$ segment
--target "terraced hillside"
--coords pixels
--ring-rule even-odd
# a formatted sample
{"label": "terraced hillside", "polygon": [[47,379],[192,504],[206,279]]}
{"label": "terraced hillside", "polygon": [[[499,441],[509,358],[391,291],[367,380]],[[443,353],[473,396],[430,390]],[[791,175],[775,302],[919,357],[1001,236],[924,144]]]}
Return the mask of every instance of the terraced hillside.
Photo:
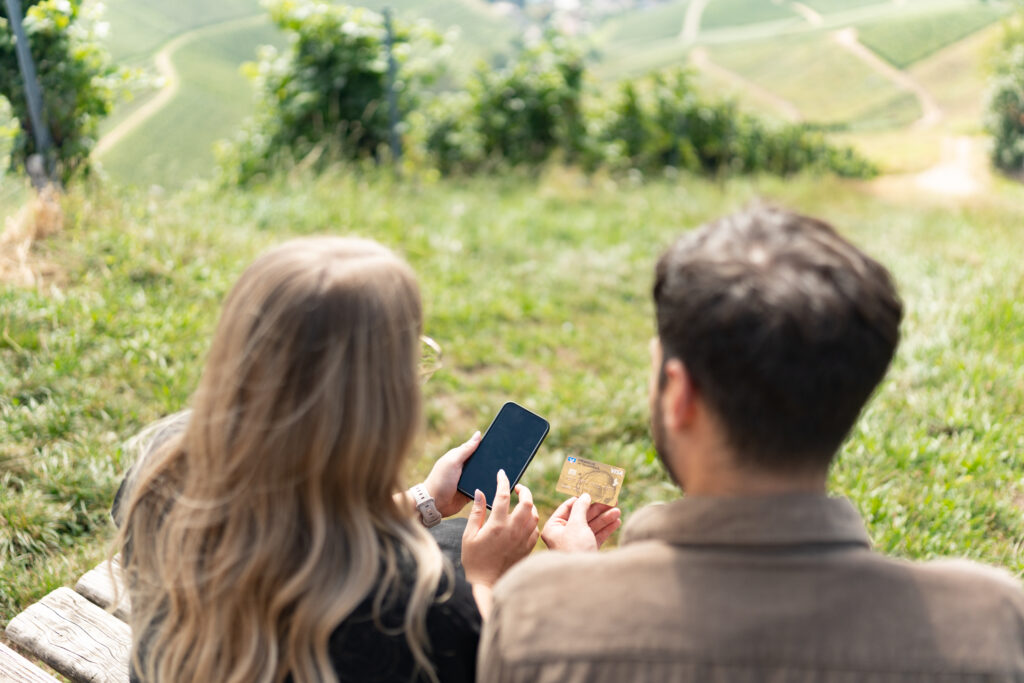
{"label": "terraced hillside", "polygon": [[[890,147],[881,142],[925,118],[940,119],[924,92],[933,86],[946,114],[962,129],[969,104],[980,101],[982,79],[976,68],[982,44],[972,38],[1006,13],[1004,4],[974,0],[670,0],[602,19],[584,39],[595,56],[592,70],[600,86],[667,66],[688,64],[697,68],[706,86],[738,99],[750,108],[782,119],[811,121],[843,133],[869,151]],[[155,0],[112,0],[108,6],[113,54],[128,64],[148,64],[163,51],[164,62],[174,69],[165,79],[164,103],[141,125],[126,132],[122,125],[157,94],[151,91],[118,110],[106,130],[120,130],[115,144],[105,145],[101,160],[116,180],[176,186],[193,177],[207,175],[213,164],[213,142],[231,135],[254,106],[249,87],[238,67],[254,57],[258,44],[282,41],[269,26],[251,18],[263,15],[258,0],[229,0],[206,5],[196,0],[164,4]],[[365,5],[378,10],[388,5],[404,18],[426,18],[444,31],[458,27],[448,84],[458,83],[478,60],[502,51],[524,34],[527,25],[510,10],[500,11],[480,0],[365,0]],[[948,53],[946,77],[922,66]],[[886,64],[884,69],[865,56],[868,52]],[[919,145],[937,149],[932,139]],[[931,81],[916,87],[909,80]],[[913,155],[924,164],[927,155]]]}
{"label": "terraced hillside", "polygon": [[[283,45],[284,38],[269,24],[259,0],[223,0],[214,4],[191,0],[171,3],[152,0],[112,0],[106,12],[111,26],[108,46],[114,58],[125,64],[144,67],[152,76],[152,85],[140,91],[132,101],[121,105],[104,126],[104,134],[115,136],[101,144],[97,155],[107,173],[116,181],[144,185],[179,186],[194,178],[209,177],[215,164],[214,147],[217,141],[231,137],[254,108],[253,88],[239,70],[244,63],[255,59],[260,44]],[[408,20],[428,19],[442,32],[457,28],[451,63],[467,71],[477,60],[486,58],[514,38],[513,26],[479,0],[456,0],[379,2],[374,0],[364,3],[377,11],[387,5]]]}

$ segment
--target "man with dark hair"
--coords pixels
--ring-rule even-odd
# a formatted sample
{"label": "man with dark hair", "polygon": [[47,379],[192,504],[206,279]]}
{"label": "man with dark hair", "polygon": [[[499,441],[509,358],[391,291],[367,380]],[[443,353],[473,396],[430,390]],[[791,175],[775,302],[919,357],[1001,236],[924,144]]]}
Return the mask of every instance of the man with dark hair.
{"label": "man with dark hair", "polygon": [[[706,225],[676,242],[657,263],[654,291],[658,336],[652,341],[651,412],[655,446],[668,473],[687,497],[639,511],[625,528],[619,549],[609,552],[549,552],[533,556],[509,572],[495,588],[495,607],[485,626],[478,669],[480,681],[539,683],[649,681],[698,682],[837,682],[1024,681],[1024,594],[1015,579],[1002,571],[960,560],[913,564],[872,553],[863,523],[852,503],[825,495],[828,466],[893,359],[903,309],[888,271],[819,220],[760,205]],[[558,549],[595,550],[597,543],[586,522],[589,500],[586,494],[544,526],[544,540]]]}

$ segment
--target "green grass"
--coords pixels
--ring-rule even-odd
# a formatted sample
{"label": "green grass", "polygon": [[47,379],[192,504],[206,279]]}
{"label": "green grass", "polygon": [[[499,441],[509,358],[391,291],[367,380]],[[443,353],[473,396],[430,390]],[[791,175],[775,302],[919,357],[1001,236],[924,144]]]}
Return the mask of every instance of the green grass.
{"label": "green grass", "polygon": [[862,25],[858,29],[861,42],[896,67],[903,69],[921,60],[993,23],[1006,13],[1001,7],[981,5],[972,8],[903,16]]}
{"label": "green grass", "polygon": [[711,0],[702,14],[701,30],[707,30],[752,24],[777,20],[796,19],[800,17],[784,3],[777,4],[771,0]]}
{"label": "green grass", "polygon": [[37,256],[65,269],[61,288],[0,289],[0,544],[0,624],[57,585],[69,584],[102,556],[108,536],[107,506],[124,468],[118,444],[152,419],[185,406],[196,383],[222,297],[255,253],[292,235],[323,232],[371,235],[405,254],[420,275],[427,312],[426,329],[445,349],[446,365],[427,386],[427,453],[409,478],[422,475],[433,458],[486,424],[503,401],[513,398],[550,418],[553,431],[525,477],[545,515],[558,500],[554,487],[561,458],[571,453],[623,465],[628,471],[621,501],[627,518],[638,506],[677,495],[657,464],[647,430],[647,341],[653,331],[649,291],[653,260],[674,235],[762,195],[825,217],[893,269],[909,311],[895,368],[843,450],[831,488],[855,499],[880,549],[906,557],[964,554],[1024,573],[1018,540],[1024,536],[1024,370],[1024,267],[1018,257],[1024,191],[1009,188],[992,201],[964,209],[888,204],[851,185],[831,180],[654,181],[641,186],[553,171],[537,182],[509,178],[435,183],[412,179],[404,183],[335,173],[318,180],[302,178],[251,193],[194,191],[163,197],[96,189],[69,197],[67,231],[37,245]]}
{"label": "green grass", "polygon": [[826,34],[812,34],[733,45],[711,47],[712,60],[769,90],[795,105],[807,120],[825,124],[849,124],[859,128],[886,128],[909,124],[920,116],[920,110],[915,99],[836,44]]}
{"label": "green grass", "polygon": [[201,0],[176,0],[169,2],[162,0],[107,0],[105,19],[111,25],[107,46],[115,60],[122,62],[136,62],[149,56],[168,40],[177,35],[206,25],[259,14],[264,11],[259,0],[219,0],[212,2]]}
{"label": "green grass", "polygon": [[258,46],[262,44],[283,44],[283,36],[267,22],[222,29],[212,29],[179,49],[173,56],[173,63],[179,74],[181,87],[176,97],[166,106],[114,147],[102,159],[103,166],[111,176],[121,182],[143,185],[179,186],[192,178],[211,177],[215,163],[213,148],[216,141],[229,138],[236,134],[243,120],[255,111],[255,93],[251,84],[240,72],[241,63],[255,59]]}
{"label": "green grass", "polygon": [[627,12],[609,19],[601,28],[601,32],[609,44],[625,44],[644,43],[664,38],[678,38],[681,33],[689,0],[672,0],[664,3]]}
{"label": "green grass", "polygon": [[802,3],[823,15],[826,15],[863,7],[891,4],[891,0],[802,0]]}

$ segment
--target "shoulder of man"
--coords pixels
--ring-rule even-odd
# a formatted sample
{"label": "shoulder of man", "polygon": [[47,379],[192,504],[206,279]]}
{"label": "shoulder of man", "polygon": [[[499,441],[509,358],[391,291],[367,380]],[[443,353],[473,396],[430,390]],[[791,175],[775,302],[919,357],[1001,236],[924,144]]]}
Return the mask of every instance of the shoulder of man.
{"label": "shoulder of man", "polygon": [[921,585],[934,587],[940,598],[948,601],[954,598],[961,602],[982,608],[986,601],[1001,604],[1007,608],[1016,612],[1021,620],[1020,625],[1024,630],[1024,586],[1019,579],[1004,569],[961,558],[945,558],[922,562],[910,563]]}

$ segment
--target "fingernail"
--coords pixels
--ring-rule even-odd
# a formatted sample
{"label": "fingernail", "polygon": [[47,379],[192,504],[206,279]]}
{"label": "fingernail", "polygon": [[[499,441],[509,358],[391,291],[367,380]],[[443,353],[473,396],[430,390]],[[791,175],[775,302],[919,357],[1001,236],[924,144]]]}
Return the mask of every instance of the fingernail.
{"label": "fingernail", "polygon": [[589,493],[584,493],[580,496],[579,500],[582,502],[584,498],[586,498],[586,502],[590,502],[590,497]]}
{"label": "fingernail", "polygon": [[474,498],[475,502],[482,502],[484,499],[484,495],[482,491],[478,489],[476,489],[474,494]]}
{"label": "fingernail", "polygon": [[472,438],[475,439],[479,438],[481,436],[481,432],[479,430],[475,432]]}
{"label": "fingernail", "polygon": [[504,470],[505,469],[500,469],[498,474],[500,478],[508,479],[507,475]]}

